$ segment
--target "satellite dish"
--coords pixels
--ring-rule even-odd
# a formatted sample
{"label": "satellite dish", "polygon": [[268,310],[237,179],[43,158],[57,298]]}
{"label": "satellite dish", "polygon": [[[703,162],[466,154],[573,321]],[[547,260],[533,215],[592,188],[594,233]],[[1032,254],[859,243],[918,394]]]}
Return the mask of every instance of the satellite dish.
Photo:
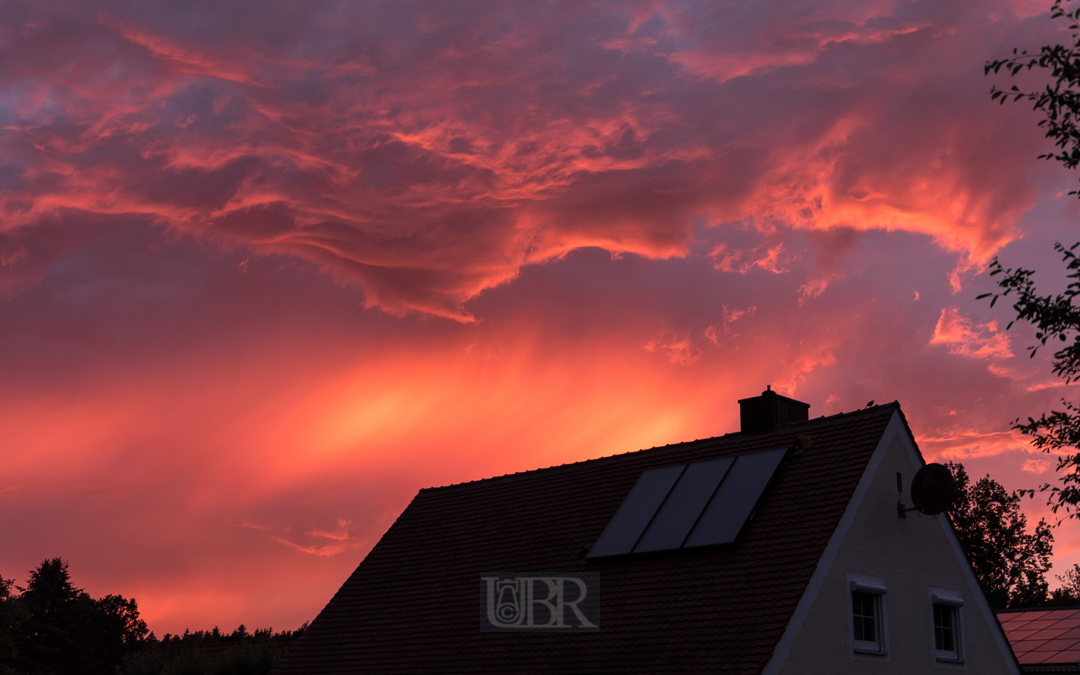
{"label": "satellite dish", "polygon": [[936,515],[942,513],[949,507],[953,500],[955,492],[955,481],[949,469],[943,465],[935,463],[931,463],[920,469],[913,478],[910,492],[912,501],[916,509],[927,515]]}

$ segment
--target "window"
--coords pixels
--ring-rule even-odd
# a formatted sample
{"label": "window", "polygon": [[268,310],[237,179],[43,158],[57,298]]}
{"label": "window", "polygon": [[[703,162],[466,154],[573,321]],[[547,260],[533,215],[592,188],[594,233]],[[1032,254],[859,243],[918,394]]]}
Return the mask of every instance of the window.
{"label": "window", "polygon": [[887,639],[885,605],[886,588],[883,580],[878,578],[849,574],[847,578],[849,590],[851,637],[851,646],[854,654],[884,656],[887,652]]}
{"label": "window", "polygon": [[872,643],[875,647],[879,645],[880,631],[878,626],[880,613],[878,596],[873,594],[853,591],[852,596],[853,610],[854,640],[858,643]]}
{"label": "window", "polygon": [[943,589],[930,588],[933,627],[934,653],[936,661],[959,663],[963,663],[963,638],[961,616],[961,612],[963,605],[963,598],[960,593]]}

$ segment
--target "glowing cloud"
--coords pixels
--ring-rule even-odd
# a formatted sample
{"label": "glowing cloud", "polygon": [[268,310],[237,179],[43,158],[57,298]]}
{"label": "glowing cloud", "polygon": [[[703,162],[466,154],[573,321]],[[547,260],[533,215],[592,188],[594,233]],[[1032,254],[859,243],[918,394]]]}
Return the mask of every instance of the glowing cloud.
{"label": "glowing cloud", "polygon": [[1005,333],[999,332],[996,321],[979,324],[961,315],[958,307],[946,307],[942,311],[929,343],[946,345],[951,353],[986,359],[1004,359],[1013,357],[1008,337]]}
{"label": "glowing cloud", "polygon": [[[259,255],[285,254],[314,262],[342,283],[363,286],[367,304],[398,315],[409,310],[472,322],[464,303],[518,276],[523,264],[545,263],[586,245],[653,258],[686,256],[693,241],[691,218],[752,219],[765,231],[776,221],[811,230],[876,229],[924,233],[960,256],[960,269],[969,269],[1015,237],[1016,219],[1034,203],[1036,193],[1009,153],[986,153],[984,137],[1001,134],[1002,119],[984,112],[957,123],[956,112],[984,108],[984,85],[976,79],[954,88],[943,65],[967,48],[966,18],[924,4],[875,3],[867,7],[800,13],[784,26],[729,8],[683,8],[653,3],[584,8],[471,6],[455,15],[418,1],[371,14],[318,3],[273,15],[273,41],[249,29],[224,34],[189,22],[107,8],[81,14],[22,4],[6,37],[4,130],[0,136],[8,179],[0,204],[10,245],[3,258],[9,292],[43,263],[22,241],[59,221],[123,218],[169,229],[225,248],[244,247]],[[718,241],[708,255],[719,270],[787,272],[792,254],[782,241],[746,250]],[[933,63],[910,90],[892,83],[912,80],[910,63]],[[819,297],[830,277],[818,277],[803,286],[803,297]],[[240,15],[222,11],[221,27],[241,21]],[[984,5],[965,12],[1001,12]]]}

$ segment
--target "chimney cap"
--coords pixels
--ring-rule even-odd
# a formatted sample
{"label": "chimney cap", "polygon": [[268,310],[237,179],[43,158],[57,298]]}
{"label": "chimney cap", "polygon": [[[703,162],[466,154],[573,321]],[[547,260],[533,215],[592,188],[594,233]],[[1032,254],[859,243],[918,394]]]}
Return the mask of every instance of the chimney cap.
{"label": "chimney cap", "polygon": [[745,432],[769,430],[784,424],[808,420],[809,404],[778,394],[771,389],[771,385],[767,385],[766,390],[759,396],[739,400],[740,412],[741,431]]}
{"label": "chimney cap", "polygon": [[742,399],[738,399],[738,403],[742,404],[745,402],[755,401],[763,397],[769,397],[793,403],[809,408],[810,404],[779,394],[774,390],[771,389],[771,385],[767,385],[767,388],[758,396],[751,397]]}

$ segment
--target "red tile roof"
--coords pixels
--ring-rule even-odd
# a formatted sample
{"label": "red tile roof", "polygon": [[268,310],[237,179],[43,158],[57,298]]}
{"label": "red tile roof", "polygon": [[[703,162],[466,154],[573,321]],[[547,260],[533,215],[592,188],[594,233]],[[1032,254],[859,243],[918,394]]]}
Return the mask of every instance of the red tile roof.
{"label": "red tile roof", "polygon": [[[422,490],[331,600],[274,671],[280,675],[328,673],[500,673],[564,672],[585,673],[759,673],[768,661],[898,404],[894,403],[757,433],[740,433],[446,487]],[[790,446],[803,434],[813,440],[808,450],[788,455],[737,543],[730,546],[603,560],[585,560],[586,554],[644,470]],[[484,632],[486,592],[482,576],[499,573],[592,574],[597,579],[598,631],[571,633]]]}
{"label": "red tile roof", "polygon": [[1080,663],[1080,608],[1030,611],[1004,611],[996,614],[1019,662],[1023,665],[1075,665]]}

